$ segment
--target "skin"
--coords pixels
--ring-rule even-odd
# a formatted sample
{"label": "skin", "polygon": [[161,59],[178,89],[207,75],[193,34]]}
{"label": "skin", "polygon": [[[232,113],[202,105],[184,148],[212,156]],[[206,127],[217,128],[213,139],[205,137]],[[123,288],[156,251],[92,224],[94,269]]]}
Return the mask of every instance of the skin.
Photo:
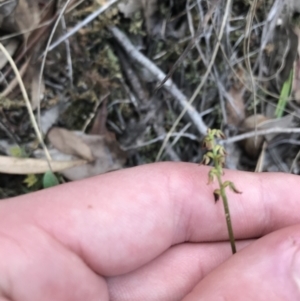
{"label": "skin", "polygon": [[224,178],[233,181],[243,193],[239,195],[228,192],[229,202],[235,235],[238,242],[238,253],[232,256],[225,222],[222,202],[214,203],[213,191],[217,184],[207,185],[207,167],[184,163],[159,163],[115,172],[78,182],[62,185],[58,187],[0,202],[0,301],[39,301],[75,301],[90,300],[130,301],[223,300],[300,300],[300,200],[299,195],[300,177],[282,174],[256,174],[226,170]]}

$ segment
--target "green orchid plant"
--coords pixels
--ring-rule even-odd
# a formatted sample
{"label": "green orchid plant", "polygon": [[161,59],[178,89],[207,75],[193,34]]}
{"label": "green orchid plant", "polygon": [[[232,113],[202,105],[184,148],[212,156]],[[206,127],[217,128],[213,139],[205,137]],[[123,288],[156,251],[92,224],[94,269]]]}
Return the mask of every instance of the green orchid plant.
{"label": "green orchid plant", "polygon": [[223,200],[223,204],[225,213],[226,221],[232,252],[233,254],[236,253],[236,248],[235,239],[232,226],[230,212],[228,203],[228,199],[226,193],[226,188],[230,189],[236,193],[242,193],[237,190],[233,182],[229,181],[222,182],[222,177],[224,173],[223,169],[225,162],[226,151],[223,146],[217,144],[216,139],[224,139],[225,137],[221,130],[213,129],[209,129],[207,135],[204,139],[203,143],[203,147],[209,151],[203,156],[202,163],[208,165],[211,161],[213,164],[213,168],[209,172],[209,179],[208,183],[212,183],[213,181],[217,180],[219,188],[214,190],[213,194],[216,202],[221,198]]}

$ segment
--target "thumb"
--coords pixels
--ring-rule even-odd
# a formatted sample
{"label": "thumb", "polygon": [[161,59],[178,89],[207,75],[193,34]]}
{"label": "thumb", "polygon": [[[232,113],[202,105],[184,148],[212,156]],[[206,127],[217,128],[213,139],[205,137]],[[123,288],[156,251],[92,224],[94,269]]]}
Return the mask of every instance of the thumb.
{"label": "thumb", "polygon": [[197,285],[191,293],[187,297],[183,299],[184,301],[203,300],[207,301],[212,300],[255,300],[259,301],[270,300],[275,301],[284,300],[300,300],[300,225],[286,228],[272,233],[258,240],[233,256],[227,261],[216,269]]}

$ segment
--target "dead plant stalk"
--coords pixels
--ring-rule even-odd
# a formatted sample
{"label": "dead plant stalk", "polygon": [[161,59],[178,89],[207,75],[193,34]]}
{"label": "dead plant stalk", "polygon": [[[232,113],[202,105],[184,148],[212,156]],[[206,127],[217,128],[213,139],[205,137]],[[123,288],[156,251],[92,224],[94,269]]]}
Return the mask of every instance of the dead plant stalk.
{"label": "dead plant stalk", "polygon": [[18,69],[14,61],[3,45],[4,44],[0,43],[0,49],[3,53],[7,59],[15,73],[17,79],[23,96],[24,100],[26,104],[30,119],[31,122],[37,137],[45,153],[46,158],[49,166],[49,169],[52,170],[51,167],[51,160],[52,160],[47,148],[43,140],[43,138],[40,131],[39,130],[37,123],[35,119],[29,98],[27,93],[22,79]]}

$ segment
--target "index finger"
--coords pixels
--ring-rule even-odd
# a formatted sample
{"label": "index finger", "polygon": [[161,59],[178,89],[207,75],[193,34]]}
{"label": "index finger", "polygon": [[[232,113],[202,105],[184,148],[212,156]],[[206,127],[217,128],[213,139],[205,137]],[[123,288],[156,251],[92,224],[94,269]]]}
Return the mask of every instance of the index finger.
{"label": "index finger", "polygon": [[[13,223],[17,216],[18,223],[33,223],[53,236],[64,245],[79,255],[97,273],[108,276],[129,272],[150,261],[173,245],[187,241],[196,242],[227,240],[228,236],[222,202],[214,203],[213,192],[217,184],[207,185],[207,175],[209,168],[188,163],[159,163],[115,172],[78,182],[64,185],[3,203],[0,212],[0,221],[4,230],[6,223]],[[257,174],[242,172],[225,171],[224,179],[230,179],[243,193],[239,195],[228,193],[230,209],[235,237],[239,239],[258,237],[282,227],[298,223],[300,219],[299,212],[300,202],[295,193],[300,183],[299,177],[280,174]],[[7,214],[8,210],[14,214]]]}

